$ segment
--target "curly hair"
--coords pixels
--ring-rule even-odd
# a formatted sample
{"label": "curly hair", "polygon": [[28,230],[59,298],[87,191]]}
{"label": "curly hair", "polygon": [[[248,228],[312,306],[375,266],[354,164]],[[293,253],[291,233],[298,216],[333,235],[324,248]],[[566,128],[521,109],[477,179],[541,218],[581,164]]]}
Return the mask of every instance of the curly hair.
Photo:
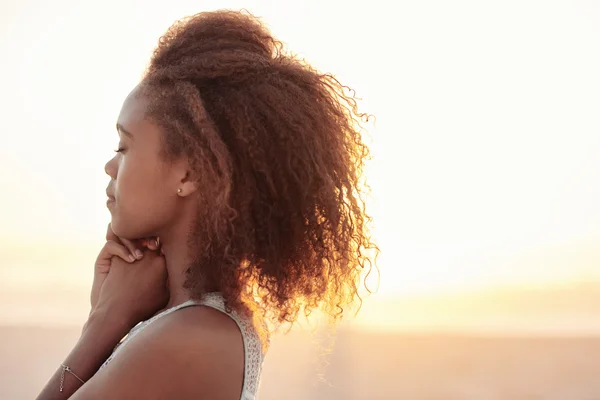
{"label": "curly hair", "polygon": [[197,14],[176,22],[160,39],[141,84],[149,99],[148,116],[164,130],[165,157],[170,160],[186,156],[200,189],[200,207],[188,242],[195,258],[187,272],[186,288],[195,299],[210,291],[221,291],[229,307],[253,305],[264,320],[277,324],[296,321],[301,310],[306,315],[319,308],[336,320],[342,316],[344,308],[360,300],[359,291],[363,270],[371,271],[379,249],[371,240],[369,225],[371,219],[366,213],[362,175],[365,160],[370,158],[370,153],[361,136],[361,122],[368,121],[369,115],[359,113],[351,90],[339,83],[333,75],[320,73],[295,56],[286,54],[283,44],[275,39],[257,18],[245,12],[217,11]]}

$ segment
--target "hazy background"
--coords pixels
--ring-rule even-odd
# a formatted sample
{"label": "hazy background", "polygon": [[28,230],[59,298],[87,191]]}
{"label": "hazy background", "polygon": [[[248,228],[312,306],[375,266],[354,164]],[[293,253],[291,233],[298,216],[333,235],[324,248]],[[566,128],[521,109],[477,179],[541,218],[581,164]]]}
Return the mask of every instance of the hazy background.
{"label": "hazy background", "polygon": [[[264,399],[599,399],[600,337],[600,63],[600,3],[592,0],[532,1],[260,1],[104,1],[0,1],[0,110],[2,123],[0,149],[0,399],[31,399],[70,350],[86,317],[93,264],[109,221],[104,192],[108,179],[103,169],[118,141],[114,126],[122,101],[137,82],[160,35],[178,18],[208,9],[245,8],[263,18],[275,35],[321,70],[334,72],[342,82],[356,89],[363,110],[377,115],[376,125],[369,128],[374,156],[367,173],[374,192],[369,204],[382,253],[380,291],[366,300],[359,316],[342,324],[337,334],[321,332],[311,336],[307,327],[275,339],[266,363],[262,391]],[[323,355],[323,348],[333,348],[332,354]]]}

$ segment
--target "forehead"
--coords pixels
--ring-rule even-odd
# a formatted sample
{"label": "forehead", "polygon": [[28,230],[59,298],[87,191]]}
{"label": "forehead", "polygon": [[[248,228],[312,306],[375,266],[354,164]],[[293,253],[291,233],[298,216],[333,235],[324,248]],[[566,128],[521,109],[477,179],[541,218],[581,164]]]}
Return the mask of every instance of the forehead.
{"label": "forehead", "polygon": [[138,86],[131,91],[125,100],[122,106],[117,122],[127,128],[133,125],[138,125],[145,122],[147,112],[148,104],[147,100]]}

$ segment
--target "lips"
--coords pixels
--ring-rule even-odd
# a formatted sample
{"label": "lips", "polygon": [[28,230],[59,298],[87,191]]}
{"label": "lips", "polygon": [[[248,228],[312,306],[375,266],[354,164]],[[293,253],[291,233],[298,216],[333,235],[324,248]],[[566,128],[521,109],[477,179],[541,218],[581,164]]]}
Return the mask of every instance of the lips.
{"label": "lips", "polygon": [[107,198],[108,196],[108,201],[114,201],[115,199],[114,195],[107,189],[106,192]]}
{"label": "lips", "polygon": [[106,202],[106,206],[110,211],[115,203],[115,198],[109,195],[107,200]]}

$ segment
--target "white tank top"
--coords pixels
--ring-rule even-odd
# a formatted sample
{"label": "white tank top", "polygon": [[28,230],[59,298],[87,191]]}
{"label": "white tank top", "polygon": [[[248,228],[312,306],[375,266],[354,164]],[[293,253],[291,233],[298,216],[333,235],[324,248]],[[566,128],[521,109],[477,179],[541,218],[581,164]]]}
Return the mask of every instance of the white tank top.
{"label": "white tank top", "polygon": [[126,344],[130,341],[141,331],[151,323],[164,316],[183,308],[193,306],[208,306],[226,314],[235,321],[241,332],[243,341],[245,357],[243,386],[240,400],[257,400],[261,373],[264,356],[261,341],[251,320],[240,315],[234,311],[228,312],[225,307],[223,297],[218,293],[208,293],[201,301],[190,300],[174,307],[165,310],[151,318],[135,326],[115,349],[109,357],[103,364],[100,369],[104,368]]}

